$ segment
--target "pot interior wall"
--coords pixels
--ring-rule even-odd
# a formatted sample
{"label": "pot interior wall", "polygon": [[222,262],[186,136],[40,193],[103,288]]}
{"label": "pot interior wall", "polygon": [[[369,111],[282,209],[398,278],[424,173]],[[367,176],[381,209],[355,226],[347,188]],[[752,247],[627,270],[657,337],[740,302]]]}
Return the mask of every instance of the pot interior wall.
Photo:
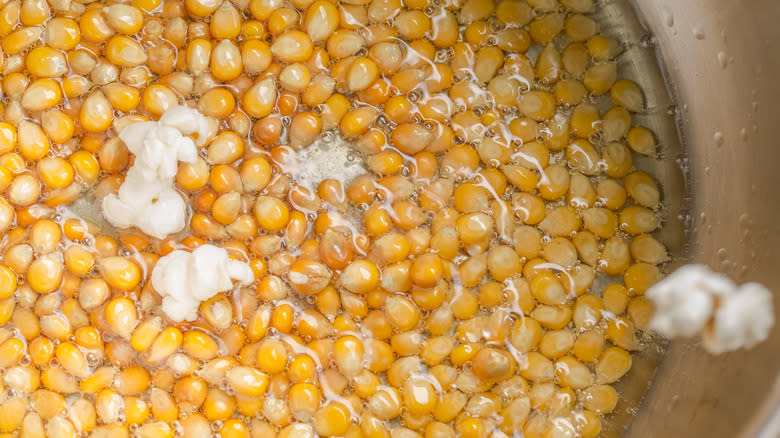
{"label": "pot interior wall", "polygon": [[[729,275],[739,282],[758,281],[775,291],[775,309],[780,309],[780,223],[777,219],[780,212],[780,146],[780,122],[777,118],[780,111],[780,28],[776,25],[780,4],[777,0],[755,0],[748,2],[733,0],[638,0],[636,6],[648,29],[645,40],[657,45],[677,104],[675,108],[685,145],[688,188],[691,198],[688,205],[688,259]],[[780,437],[778,406],[780,401],[780,328],[778,324],[768,341],[754,349],[715,357],[707,355],[695,342],[671,342],[640,409],[624,435],[630,437]],[[626,4],[621,0],[603,0],[603,6]]]}

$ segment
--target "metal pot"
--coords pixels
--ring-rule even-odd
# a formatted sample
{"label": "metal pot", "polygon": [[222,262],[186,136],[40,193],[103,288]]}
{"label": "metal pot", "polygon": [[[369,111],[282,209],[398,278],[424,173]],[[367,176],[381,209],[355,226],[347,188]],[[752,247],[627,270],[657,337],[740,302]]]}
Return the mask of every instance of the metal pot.
{"label": "metal pot", "polygon": [[[780,210],[780,146],[780,121],[777,114],[780,109],[780,28],[776,25],[780,12],[780,2],[776,0],[636,0],[636,9],[660,54],[675,105],[671,110],[676,115],[687,154],[687,192],[691,194],[686,219],[689,228],[687,255],[689,261],[708,265],[735,278],[738,282],[759,281],[775,291],[775,309],[780,309],[780,221],[776,218]],[[707,354],[694,342],[674,342],[670,344],[640,408],[623,435],[630,437],[726,437],[775,438],[780,436],[780,325],[776,325],[770,339],[755,349],[715,357]],[[627,1],[604,1],[605,6],[627,12],[630,7]]]}

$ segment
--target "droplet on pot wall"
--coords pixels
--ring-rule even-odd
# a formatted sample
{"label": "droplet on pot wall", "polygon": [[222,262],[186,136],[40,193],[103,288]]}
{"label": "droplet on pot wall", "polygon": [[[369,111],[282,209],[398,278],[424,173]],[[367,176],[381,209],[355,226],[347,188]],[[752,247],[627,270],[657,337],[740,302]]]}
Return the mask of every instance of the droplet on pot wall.
{"label": "droplet on pot wall", "polygon": [[692,32],[694,36],[697,40],[703,40],[707,37],[705,33],[701,27],[701,25],[697,25],[693,27]]}
{"label": "droplet on pot wall", "polygon": [[723,146],[724,142],[724,134],[719,131],[714,133],[714,139],[716,147],[720,147]]}
{"label": "droplet on pot wall", "polygon": [[725,69],[727,66],[729,61],[728,56],[724,51],[720,51],[717,55],[717,60],[721,68]]}

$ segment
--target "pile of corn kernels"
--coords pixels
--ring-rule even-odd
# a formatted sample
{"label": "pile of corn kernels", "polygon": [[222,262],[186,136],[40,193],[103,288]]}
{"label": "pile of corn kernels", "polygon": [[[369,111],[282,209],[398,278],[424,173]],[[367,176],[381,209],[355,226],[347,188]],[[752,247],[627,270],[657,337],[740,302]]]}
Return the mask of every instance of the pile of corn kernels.
{"label": "pile of corn kernels", "polygon": [[[633,169],[632,155],[656,155],[653,132],[632,124],[632,113],[644,111],[644,95],[635,82],[617,78],[621,42],[599,33],[592,0],[106,0],[5,0],[0,9],[3,105],[0,126],[0,324],[0,437],[396,437],[594,437],[600,434],[603,417],[615,409],[620,394],[611,386],[627,373],[652,309],[642,293],[660,277],[667,250],[651,233],[659,227],[660,190],[652,175]],[[133,158],[116,134],[129,123],[156,118],[180,103],[196,108],[210,118],[212,131],[197,163],[181,163],[175,183],[192,207],[187,232],[158,241],[136,230],[115,230],[79,217],[69,205],[80,198],[98,200],[117,189]],[[196,322],[176,324],[166,318],[148,278],[157,259],[175,249],[192,249],[204,243],[218,245],[252,266],[256,282],[203,302]],[[296,153],[327,137],[345,140],[366,172],[348,181],[336,174],[311,187],[295,179]],[[608,277],[608,287],[590,287]]]}

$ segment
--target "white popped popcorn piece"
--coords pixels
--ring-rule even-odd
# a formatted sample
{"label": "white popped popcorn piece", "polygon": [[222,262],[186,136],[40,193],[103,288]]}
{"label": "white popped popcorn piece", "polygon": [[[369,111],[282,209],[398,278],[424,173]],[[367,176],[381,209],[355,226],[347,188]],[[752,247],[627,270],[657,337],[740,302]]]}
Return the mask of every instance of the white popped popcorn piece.
{"label": "white popped popcorn piece", "polygon": [[715,314],[712,327],[703,333],[704,348],[713,353],[720,353],[745,348],[749,349],[766,339],[774,323],[774,315],[772,309],[772,296],[769,290],[757,283],[748,283],[740,286],[734,293],[724,297],[720,302]]}
{"label": "white popped popcorn piece", "polygon": [[[110,194],[103,199],[102,208],[104,217],[111,223],[120,228],[135,226],[151,236],[161,238],[182,230],[186,224],[186,202],[174,187],[174,179],[176,175],[179,161],[191,163],[196,161],[198,157],[197,145],[206,140],[209,132],[209,120],[196,110],[181,106],[168,110],[158,122],[141,122],[129,124],[118,136],[135,156],[135,160],[117,194]],[[197,134],[197,141],[187,135]]]}
{"label": "white popped popcorn piece", "polygon": [[163,298],[162,309],[170,319],[177,321],[196,319],[200,303],[209,299],[218,293],[233,289],[233,279],[244,284],[252,283],[254,276],[252,270],[246,263],[230,259],[226,249],[207,244],[199,246],[192,253],[176,249],[158,260],[152,272],[152,286]]}
{"label": "white popped popcorn piece", "polygon": [[158,123],[170,127],[178,129],[183,135],[191,135],[195,134],[195,142],[197,146],[203,146],[208,138],[212,130],[209,124],[209,120],[198,111],[185,106],[177,106],[166,111],[160,118]]}
{"label": "white popped popcorn piece", "polygon": [[690,337],[700,334],[703,338],[705,348],[715,354],[742,348],[750,348],[768,337],[769,331],[774,322],[771,294],[764,286],[753,283],[738,286],[726,276],[711,271],[708,267],[700,265],[688,265],[680,268],[671,275],[650,288],[646,293],[647,298],[653,301],[655,309],[649,328],[669,338]]}

